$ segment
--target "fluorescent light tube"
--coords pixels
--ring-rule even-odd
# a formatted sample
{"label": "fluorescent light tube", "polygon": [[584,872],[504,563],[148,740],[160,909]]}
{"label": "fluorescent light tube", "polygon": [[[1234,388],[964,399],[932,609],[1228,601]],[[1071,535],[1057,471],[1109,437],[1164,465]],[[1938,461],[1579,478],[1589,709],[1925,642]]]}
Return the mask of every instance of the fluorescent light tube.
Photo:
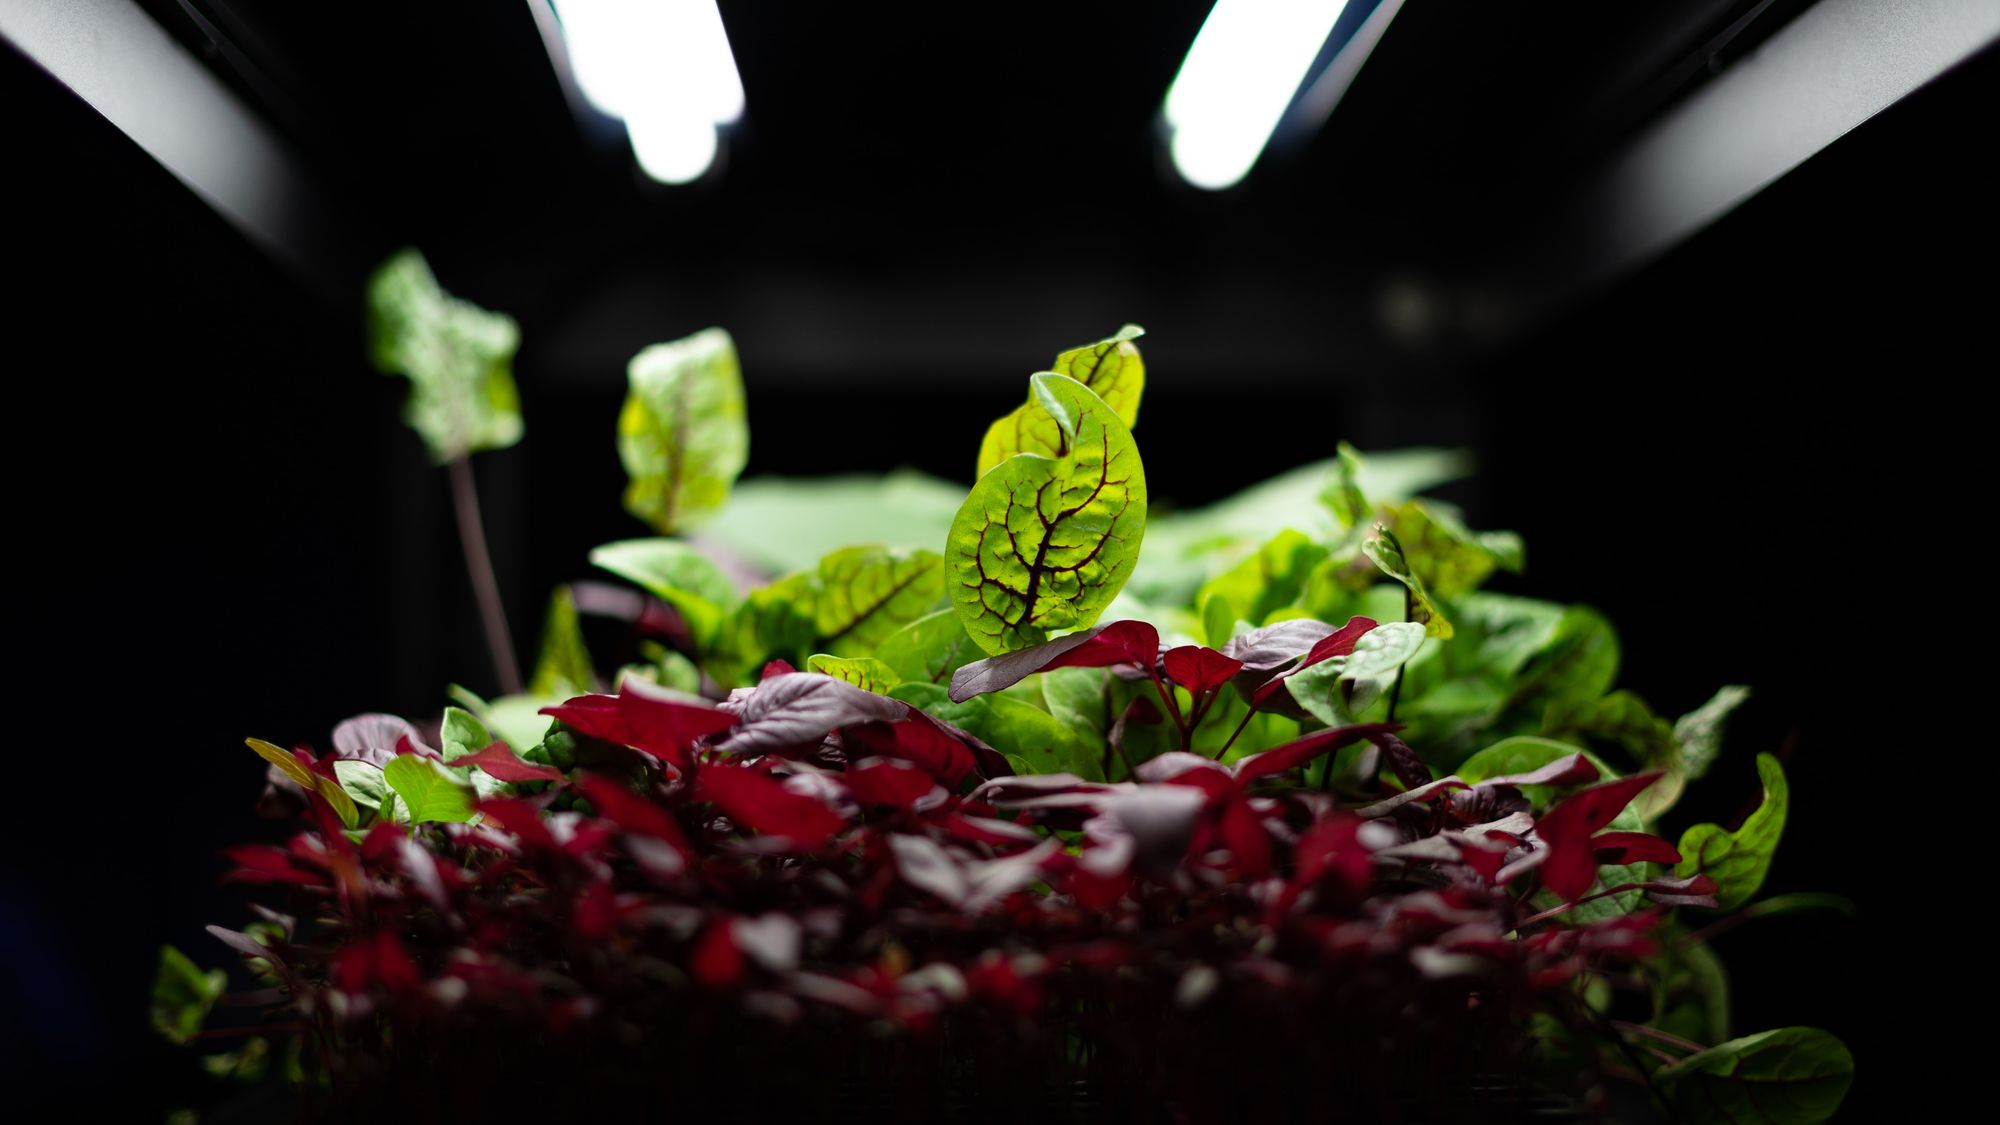
{"label": "fluorescent light tube", "polygon": [[1208,190],[1223,190],[1241,181],[1253,167],[1308,74],[1348,0],[1217,0],[1196,38],[1165,100],[1164,115],[1170,134],[1169,148],[1176,169],[1191,185]]}
{"label": "fluorescent light tube", "polygon": [[597,109],[625,120],[640,167],[653,179],[674,185],[698,179],[712,164],[719,147],[718,128],[741,119],[744,107],[744,92],[715,0],[554,0],[577,87]]}

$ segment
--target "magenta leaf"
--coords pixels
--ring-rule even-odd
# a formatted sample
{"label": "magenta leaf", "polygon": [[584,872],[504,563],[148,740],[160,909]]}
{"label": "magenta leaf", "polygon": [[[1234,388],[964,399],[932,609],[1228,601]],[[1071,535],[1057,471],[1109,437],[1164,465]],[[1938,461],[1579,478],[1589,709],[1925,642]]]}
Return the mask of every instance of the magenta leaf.
{"label": "magenta leaf", "polygon": [[1671,865],[1679,863],[1681,857],[1678,851],[1670,842],[1655,835],[1633,832],[1603,832],[1593,837],[1591,841],[1599,865],[1622,866],[1640,862],[1651,862]]}
{"label": "magenta leaf", "polygon": [[[781,783],[752,769],[720,762],[703,769],[697,776],[697,795],[713,804],[738,825],[757,834],[785,837],[800,848],[808,850],[819,848],[846,825],[844,819],[824,802],[789,791]],[[838,683],[823,675],[810,678]]]}
{"label": "magenta leaf", "polygon": [[1318,641],[1306,655],[1300,666],[1307,667],[1336,656],[1351,655],[1360,638],[1377,627],[1377,622],[1369,618],[1356,616],[1343,627]]}
{"label": "magenta leaf", "polygon": [[1243,662],[1201,645],[1185,645],[1165,652],[1162,661],[1167,676],[1190,693],[1198,696],[1220,687],[1226,683],[1244,667]]}
{"label": "magenta leaf", "polygon": [[1598,866],[1592,837],[1620,813],[1641,792],[1663,775],[1657,771],[1623,778],[1578,791],[1555,805],[1537,824],[1536,831],[1550,852],[1541,869],[1543,885],[1565,901],[1573,901],[1587,892],[1595,880]]}
{"label": "magenta leaf", "polygon": [[503,782],[513,783],[539,781],[559,782],[565,779],[562,772],[551,767],[529,764],[518,758],[504,742],[495,742],[475,754],[461,756],[450,763],[453,767],[476,766],[487,774]]}
{"label": "magenta leaf", "polygon": [[872,758],[848,770],[842,777],[848,788],[863,805],[879,805],[908,810],[915,802],[931,793],[936,787],[936,782],[929,772],[904,762]]}
{"label": "magenta leaf", "polygon": [[628,832],[665,841],[684,851],[686,847],[685,837],[671,815],[657,803],[633,792],[620,783],[607,778],[580,773],[572,782],[594,806],[600,816]]}
{"label": "magenta leaf", "polygon": [[1064,667],[1099,667],[1130,663],[1150,670],[1159,655],[1158,629],[1144,621],[1124,620],[1101,625],[1010,653],[990,657],[962,666],[953,674],[948,698],[961,703],[978,695],[1000,691],[1037,672]]}
{"label": "magenta leaf", "polygon": [[634,741],[627,744],[679,765],[685,764],[689,751],[698,740],[727,730],[737,722],[737,717],[714,707],[693,703],[635,676],[627,676],[622,684],[618,698],[619,710]]}
{"label": "magenta leaf", "polygon": [[1359,741],[1402,729],[1400,724],[1379,723],[1356,725],[1319,731],[1245,760],[1237,767],[1238,786],[1246,785],[1257,778],[1285,772],[1302,765],[1321,755]]}

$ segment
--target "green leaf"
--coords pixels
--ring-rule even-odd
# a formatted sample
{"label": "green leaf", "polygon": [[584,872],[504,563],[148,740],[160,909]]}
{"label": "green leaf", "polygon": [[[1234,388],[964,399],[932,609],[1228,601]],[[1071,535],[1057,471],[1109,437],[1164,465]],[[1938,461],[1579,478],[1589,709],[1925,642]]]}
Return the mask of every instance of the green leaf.
{"label": "green leaf", "polygon": [[200,1060],[203,1070],[213,1078],[249,1084],[259,1083],[267,1072],[270,1060],[270,1046],[268,1040],[260,1036],[249,1039],[236,1049],[216,1054],[202,1056]]}
{"label": "green leaf", "polygon": [[597,682],[587,645],[581,631],[577,608],[571,587],[559,586],[552,595],[544,626],[540,652],[529,689],[533,694],[566,698],[596,690]]}
{"label": "green leaf", "polygon": [[1673,734],[1680,746],[1688,779],[1697,779],[1705,775],[1719,755],[1728,719],[1751,695],[1750,687],[1733,685],[1720,688],[1712,698],[1694,711],[1680,717],[1674,724]]}
{"label": "green leaf", "polygon": [[705,648],[713,642],[726,614],[742,601],[736,587],[718,564],[680,539],[650,538],[615,542],[595,548],[590,554],[592,564],[626,579],[673,606],[683,617],[698,646]]}
{"label": "green leaf", "polygon": [[390,761],[383,771],[386,782],[401,799],[412,822],[463,822],[471,819],[474,814],[474,791],[472,785],[433,760],[417,755],[401,755]]}
{"label": "green leaf", "polygon": [[948,608],[917,619],[886,639],[877,647],[876,656],[891,666],[902,679],[945,683],[957,669],[983,655],[966,632],[956,610]]}
{"label": "green leaf", "polygon": [[[1286,529],[1231,568],[1205,583],[1196,594],[1195,605],[1200,607],[1211,645],[1226,643],[1237,619],[1247,620],[1255,624],[1267,623],[1271,615],[1297,603],[1307,578],[1329,554],[1325,548],[1298,531]],[[1215,632],[1221,618],[1210,619],[1211,607],[1218,601],[1228,607],[1228,619],[1220,636]]]}
{"label": "green leaf", "polygon": [[1373,509],[1360,482],[1364,460],[1356,448],[1344,441],[1339,444],[1337,457],[1331,462],[1326,484],[1319,495],[1320,500],[1334,515],[1343,528],[1353,528],[1362,524],[1372,515]]}
{"label": "green leaf", "polygon": [[1428,588],[1441,598],[1454,599],[1479,587],[1496,568],[1518,573],[1524,566],[1524,549],[1520,536],[1511,532],[1471,532],[1453,507],[1437,500],[1414,499],[1381,510],[1391,525],[1413,569],[1424,576]]}
{"label": "green leaf", "polygon": [[267,741],[255,738],[245,738],[246,745],[266,761],[276,766],[293,781],[308,791],[316,789],[314,774],[290,752]]}
{"label": "green leaf", "polygon": [[507,743],[509,747],[524,755],[539,744],[555,720],[539,713],[541,708],[558,704],[568,697],[525,693],[500,697],[472,710],[493,739]]}
{"label": "green leaf", "polygon": [[1426,627],[1416,622],[1392,622],[1377,626],[1357,640],[1350,655],[1332,658],[1324,663],[1339,662],[1344,704],[1350,714],[1357,713],[1372,704],[1389,686],[1398,670],[1417,654],[1428,634]]}
{"label": "green leaf", "polygon": [[1685,788],[1688,772],[1672,728],[1632,692],[1620,690],[1594,700],[1572,700],[1551,705],[1544,720],[1543,733],[1555,739],[1581,735],[1618,744],[1639,769],[1662,770],[1665,775],[1632,801],[1643,821],[1654,821],[1677,802]]}
{"label": "green leaf", "polygon": [[441,751],[446,762],[481,751],[495,740],[483,723],[468,710],[448,706],[443,713],[440,731]]}
{"label": "green leaf", "polygon": [[1050,714],[1099,747],[1113,717],[1108,712],[1107,695],[1110,672],[1105,668],[1068,667],[1047,670],[1035,676],[1046,709]]}
{"label": "green leaf", "polygon": [[1403,585],[1409,592],[1410,620],[1425,625],[1429,636],[1447,640],[1453,635],[1452,626],[1429,596],[1422,578],[1414,572],[1396,535],[1385,525],[1377,524],[1362,543],[1362,551],[1383,572]]}
{"label": "green leaf", "polygon": [[716,635],[713,655],[705,663],[706,670],[724,686],[738,685],[752,680],[768,660],[782,658],[797,666],[805,662],[816,640],[815,608],[820,592],[817,572],[798,572],[750,593],[724,620]]}
{"label": "green leaf", "polygon": [[1654,1015],[1650,1023],[1654,1028],[1699,1043],[1716,1043],[1728,1038],[1731,1017],[1729,983],[1724,965],[1708,944],[1682,945],[1677,936],[1663,943],[1664,950],[1656,963],[1657,974],[1653,982]]}
{"label": "green leaf", "polygon": [[816,567],[819,560],[840,548],[859,543],[878,543],[893,547],[935,547],[943,542],[966,491],[964,485],[904,469],[881,476],[839,476],[800,478],[757,478],[738,485],[725,509],[702,530],[702,540],[717,543],[734,555],[774,575]]}
{"label": "green leaf", "polygon": [[1582,605],[1565,607],[1550,639],[1517,674],[1508,701],[1508,707],[1530,711],[1539,719],[1551,708],[1597,699],[1607,693],[1615,681],[1620,661],[1619,641],[1609,622],[1598,612]]}
{"label": "green leaf", "polygon": [[1851,1054],[1837,1038],[1817,1028],[1793,1027],[1759,1033],[1714,1046],[1657,1071],[1652,1080],[1679,1114],[1689,1120],[1800,1125],[1824,1121],[1834,1115],[1852,1082],[1854,1066]]}
{"label": "green leaf", "polygon": [[1063,435],[1063,454],[1057,458],[1027,451],[1008,458],[979,479],[952,524],[947,551],[947,588],[969,636],[988,653],[1008,652],[1047,641],[1051,631],[1091,626],[1125,583],[1136,563],[1146,521],[1146,489],[1140,456],[1128,428],[1107,405],[1079,381],[1046,372],[1032,377],[1034,399]]}
{"label": "green leaf", "polygon": [[209,1012],[226,987],[227,977],[224,971],[217,969],[204,972],[174,946],[164,944],[160,951],[151,993],[150,1018],[153,1029],[173,1043],[185,1045],[200,1031]]}
{"label": "green leaf", "polygon": [[373,811],[379,809],[387,788],[381,768],[367,762],[343,759],[333,762],[333,769],[340,784],[357,806]]}
{"label": "green leaf", "polygon": [[815,654],[807,661],[807,670],[829,675],[865,690],[887,695],[903,679],[893,668],[879,659],[871,657],[844,658],[823,654]]}
{"label": "green leaf", "polygon": [[1677,869],[1678,876],[1687,877],[1699,873],[1706,874],[1717,882],[1719,909],[1730,912],[1754,897],[1764,881],[1783,830],[1788,810],[1789,790],[1782,766],[1774,755],[1760,754],[1755,761],[1765,790],[1762,803],[1734,833],[1714,823],[1695,824],[1682,835],[1678,850],[1683,858]]}
{"label": "green leaf", "polygon": [[[1048,371],[1082,382],[1104,401],[1128,428],[1135,426],[1144,385],[1144,366],[1139,351],[1131,341],[1142,335],[1144,330],[1128,323],[1110,338],[1061,353]],[[1062,455],[1064,438],[1056,423],[1031,400],[991,425],[981,445],[978,468],[980,476],[1016,453],[1031,452],[1054,458]]]}
{"label": "green leaf", "polygon": [[1040,774],[1067,772],[1093,780],[1101,780],[1101,746],[1094,746],[1088,736],[1036,706],[1000,694],[979,695],[963,703],[952,703],[943,685],[907,681],[892,689],[890,695],[973,734],[1026,767],[1022,772]]}
{"label": "green leaf", "polygon": [[[1621,776],[1590,750],[1569,743],[1535,736],[1517,736],[1502,740],[1470,756],[1453,771],[1465,782],[1475,785],[1490,778],[1527,773],[1551,763],[1580,753],[1597,768],[1601,776],[1607,780]],[[1522,791],[1537,808],[1547,807],[1557,791],[1550,786],[1522,786]]]}
{"label": "green leaf", "polygon": [[931,550],[864,546],[840,549],[819,563],[819,591],[814,608],[815,637],[834,655],[860,655],[872,652],[880,642],[914,621],[938,609],[943,597],[944,573],[942,557]]}
{"label": "green leaf", "polygon": [[447,463],[474,452],[511,446],[521,439],[523,425],[511,365],[520,340],[514,320],[446,294],[438,285],[421,253],[407,248],[380,265],[368,284],[371,356],[376,367],[386,373],[406,376],[412,384],[404,419],[421,436],[435,463]]}
{"label": "green leaf", "polygon": [[734,343],[725,331],[714,327],[675,342],[650,346],[634,356],[628,367],[629,392],[618,421],[619,453],[631,480],[625,495],[626,509],[666,535],[697,526],[722,508],[748,457],[749,440],[743,389]]}

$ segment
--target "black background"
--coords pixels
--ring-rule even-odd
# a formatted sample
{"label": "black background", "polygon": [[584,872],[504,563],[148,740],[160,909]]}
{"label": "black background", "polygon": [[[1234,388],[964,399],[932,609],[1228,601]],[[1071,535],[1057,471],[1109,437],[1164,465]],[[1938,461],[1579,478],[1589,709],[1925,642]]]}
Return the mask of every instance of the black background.
{"label": "black background", "polygon": [[[1501,74],[1500,106],[1585,105],[1630,76],[1584,46],[1673,40],[1640,20],[1574,31],[1576,65],[1517,69],[1506,50],[1470,76],[1394,53],[1399,36],[1472,67],[1482,33],[1410,6],[1324,135],[1223,202],[1164,185],[1142,128],[1201,12],[1197,3],[1147,18],[1114,84],[1055,88],[1032,26],[901,55],[901,69],[835,65],[833,15],[764,24],[726,5],[752,108],[719,182],[678,194],[642,191],[618,158],[582,140],[549,79],[480,87],[463,72],[498,53],[521,67],[541,49],[519,20],[470,20],[471,48],[396,90],[414,123],[465,109],[437,91],[454,86],[498,123],[426,143],[419,127],[382,141],[383,159],[346,160],[391,98],[333,80],[332,60],[410,47],[291,41],[301,107],[272,115],[335,187],[355,261],[333,266],[334,291],[358,294],[359,268],[404,240],[424,243],[448,287],[522,318],[527,442],[479,462],[515,631],[530,647],[542,590],[581,573],[589,546],[639,530],[618,509],[618,356],[719,319],[737,334],[751,391],[754,473],[918,467],[962,479],[983,424],[1019,396],[1014,381],[1056,350],[1137,319],[1154,376],[1140,433],[1156,493],[1194,504],[1331,451],[1333,445],[1469,444],[1482,476],[1454,492],[1481,525],[1520,529],[1532,567],[1508,588],[1601,606],[1621,627],[1627,685],[1675,715],[1727,682],[1757,686],[1723,762],[1672,820],[1728,819],[1755,793],[1754,752],[1785,749],[1794,811],[1767,890],[1836,890],[1861,902],[1861,918],[1797,917],[1754,924],[1724,938],[1741,1030],[1810,1023],[1841,1034],[1861,1060],[1849,1119],[1884,1098],[1897,951],[1877,945],[1879,916],[1902,907],[1870,881],[1869,809],[1910,733],[1882,725],[1924,666],[1903,658],[1901,629],[1954,599],[1926,569],[1912,507],[1947,485],[1940,459],[1961,440],[1946,394],[1990,370],[1996,186],[1984,160],[2000,62],[1991,50],[1863,126],[1661,260],[1548,316],[1481,332],[1453,320],[1451,285],[1430,286],[1446,326],[1411,341],[1375,317],[1388,286],[1467,273],[1492,246],[1500,204],[1573,173],[1631,122],[1604,112],[1503,148],[1443,93]],[[12,731],[5,754],[14,827],[1,876],[0,982],[14,1105],[167,1107],[195,1096],[186,1060],[150,1039],[143,1016],[153,950],[167,940],[216,965],[227,960],[199,926],[241,917],[240,895],[218,887],[220,846],[269,831],[249,811],[262,780],[240,737],[312,741],[358,710],[435,711],[448,680],[491,688],[456,550],[445,483],[397,420],[398,385],[363,368],[356,301],[324,298],[272,264],[89,108],[17,55],[0,50],[8,227],[6,328]],[[820,299],[867,311],[858,324],[793,332],[782,313]],[[977,322],[995,326],[962,347],[935,347],[931,313]],[[1062,152],[1087,152],[1119,174],[1045,182]],[[840,154],[801,109],[809,91],[852,129]],[[1283,324],[1232,295],[1246,286],[1317,319]],[[909,93],[947,88],[958,110],[993,125],[982,134]],[[1083,310],[1021,296],[1056,277]],[[857,115],[893,101],[903,117],[862,127]],[[1126,263],[1097,277],[1078,263],[1100,254]],[[450,5],[411,20],[458,27]],[[508,184],[474,190],[465,165]]]}

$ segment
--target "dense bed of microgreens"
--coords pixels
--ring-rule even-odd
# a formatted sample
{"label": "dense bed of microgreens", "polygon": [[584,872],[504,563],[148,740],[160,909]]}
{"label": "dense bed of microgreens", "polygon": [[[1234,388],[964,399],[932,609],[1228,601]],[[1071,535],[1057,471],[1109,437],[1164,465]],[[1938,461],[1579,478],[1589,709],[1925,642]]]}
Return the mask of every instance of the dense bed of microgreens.
{"label": "dense bed of microgreens", "polygon": [[[1131,328],[1061,355],[982,441],[971,492],[926,478],[747,483],[725,504],[749,447],[734,345],[718,329],[638,355],[618,433],[631,510],[662,534],[600,547],[591,562],[630,585],[591,580],[556,592],[527,692],[487,701],[465,692],[433,723],[369,713],[343,723],[320,748],[249,740],[268,765],[263,811],[294,823],[288,840],[231,849],[229,878],[263,888],[252,923],[212,932],[240,955],[257,990],[226,995],[226,974],[164,951],[153,1018],[220,1075],[284,1074],[333,1115],[391,1099],[405,1114],[562,1115],[586,1075],[594,1097],[935,1120],[969,1103],[1033,1111],[1077,1078],[1112,1117],[1504,1113],[1534,1088],[1602,1107],[1620,1088],[1684,1120],[1814,1121],[1832,1114],[1852,1074],[1839,1041],[1807,1027],[1732,1038],[1725,973],[1703,937],[1748,916],[1823,903],[1802,897],[1756,900],[1788,810],[1784,770],[1758,755],[1763,801],[1739,824],[1656,834],[1686,785],[1712,769],[1746,789],[1748,764],[1719,754],[1738,687],[1671,723],[1616,686],[1618,642],[1595,611],[1482,590],[1487,577],[1523,564],[1518,537],[1475,530],[1425,491],[1464,472],[1459,457],[1430,450],[1365,458],[1352,449],[1206,510],[1150,514],[1135,426],[1145,369]],[[377,358],[417,384],[411,419],[444,462],[519,437],[503,325],[440,292],[419,259],[404,257],[377,280]],[[584,637],[597,643],[632,658],[605,676]],[[516,1070],[554,1077],[545,1089],[506,1080]]]}

